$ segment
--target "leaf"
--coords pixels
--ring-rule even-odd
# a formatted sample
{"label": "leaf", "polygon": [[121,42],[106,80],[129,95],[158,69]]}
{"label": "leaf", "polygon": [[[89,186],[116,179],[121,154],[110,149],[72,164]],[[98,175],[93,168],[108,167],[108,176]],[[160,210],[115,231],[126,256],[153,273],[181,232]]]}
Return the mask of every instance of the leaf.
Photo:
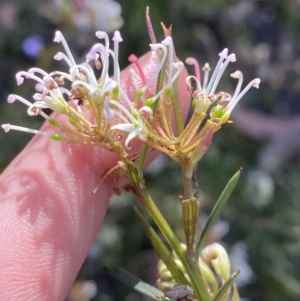
{"label": "leaf", "polygon": [[172,275],[175,281],[180,284],[188,284],[187,280],[182,272],[175,262],[172,254],[165,245],[161,239],[157,234],[155,231],[145,219],[140,212],[137,207],[134,206],[135,213],[136,213],[142,226],[150,240],[153,246],[157,252],[160,258],[164,263]]}
{"label": "leaf", "polygon": [[218,301],[222,300],[222,298],[227,292],[230,287],[233,283],[237,276],[240,274],[241,270],[239,268],[222,286],[214,298],[213,301]]}
{"label": "leaf", "polygon": [[209,231],[219,216],[222,210],[230,196],[239,179],[240,174],[242,169],[240,169],[229,181],[220,196],[214,207],[202,232],[196,247],[196,250],[199,250],[200,247]]}
{"label": "leaf", "polygon": [[107,273],[121,282],[133,288],[137,291],[155,300],[158,300],[157,296],[158,297],[164,297],[164,293],[156,288],[144,282],[139,278],[125,270],[121,268],[112,268],[104,267],[105,272]]}

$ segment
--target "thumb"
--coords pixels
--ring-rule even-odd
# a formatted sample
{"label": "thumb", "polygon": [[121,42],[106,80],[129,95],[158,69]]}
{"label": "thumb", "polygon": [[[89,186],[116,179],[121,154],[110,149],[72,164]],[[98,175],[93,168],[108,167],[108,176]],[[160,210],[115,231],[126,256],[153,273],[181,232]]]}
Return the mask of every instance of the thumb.
{"label": "thumb", "polygon": [[[0,176],[0,218],[1,222],[0,235],[0,265],[1,269],[0,278],[1,287],[0,292],[0,299],[13,301],[32,300],[64,300],[82,264],[106,213],[107,206],[115,184],[113,179],[108,179],[101,183],[101,176],[117,164],[118,156],[102,148],[83,145],[72,145],[36,136]],[[184,78],[188,75],[183,71],[179,80],[183,109],[185,116],[189,106],[189,94],[186,90]],[[149,78],[156,67],[156,63],[149,54],[139,60]],[[121,74],[123,88],[130,96],[134,92],[129,90],[127,83],[129,72],[129,66]],[[97,192],[93,194],[94,189],[98,186]],[[44,129],[50,126],[44,124]]]}

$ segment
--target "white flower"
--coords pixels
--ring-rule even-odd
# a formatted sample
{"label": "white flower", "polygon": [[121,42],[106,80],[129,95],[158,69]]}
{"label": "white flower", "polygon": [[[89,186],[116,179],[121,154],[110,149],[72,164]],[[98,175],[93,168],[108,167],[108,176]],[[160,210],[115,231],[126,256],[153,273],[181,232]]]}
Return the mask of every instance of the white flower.
{"label": "white flower", "polygon": [[[36,92],[33,96],[34,102],[29,101],[17,95],[12,95],[7,99],[11,103],[18,99],[28,107],[29,116],[42,115],[53,126],[66,133],[62,140],[80,142],[82,138],[84,143],[95,143],[94,139],[114,139],[112,131],[122,131],[128,134],[125,140],[125,147],[129,149],[129,143],[136,138],[147,141],[147,128],[144,123],[146,115],[151,117],[153,113],[150,105],[162,96],[171,96],[174,83],[183,69],[183,62],[176,62],[172,37],[165,38],[162,43],[150,44],[152,51],[156,52],[157,68],[148,80],[135,56],[132,57],[143,80],[143,87],[139,87],[135,82],[136,92],[136,99],[130,99],[127,93],[122,88],[120,84],[119,51],[119,45],[122,40],[120,32],[116,31],[113,37],[113,51],[110,47],[110,42],[107,33],[100,31],[96,31],[96,37],[104,42],[94,44],[87,53],[85,62],[77,64],[61,31],[55,31],[54,42],[63,44],[64,52],[59,52],[54,56],[54,60],[64,60],[68,67],[68,72],[54,71],[50,73],[38,68],[32,68],[27,71],[18,72],[16,76],[18,86],[24,83],[24,78],[37,81]],[[159,73],[163,71],[167,59],[166,81],[161,88],[153,97],[149,87],[157,80]],[[68,116],[69,124],[61,124],[42,111],[47,108],[64,115]],[[41,132],[10,125],[4,125],[4,130],[14,129],[39,134]],[[94,117],[90,120],[85,118],[85,111],[81,109],[82,104],[88,109]],[[95,64],[97,69],[101,68],[101,76],[97,78],[91,65],[91,61]],[[109,74],[111,60],[113,64],[113,80]],[[76,108],[69,104],[68,100],[72,101]],[[131,71],[132,78],[138,74]],[[137,110],[138,103],[143,105]],[[65,86],[65,81],[70,82]],[[61,137],[54,137],[50,135],[54,139]],[[68,140],[70,134],[72,139]],[[158,50],[161,55],[157,55]],[[144,101],[148,101],[146,106]],[[65,100],[64,93],[67,97]]]}
{"label": "white flower", "polygon": [[238,71],[235,72],[231,74],[231,77],[236,78],[240,79],[239,80],[235,91],[227,106],[226,107],[228,114],[232,114],[231,113],[236,105],[239,101],[251,87],[259,88],[260,80],[261,79],[257,78],[253,79],[241,92],[241,88],[243,81],[243,76],[242,72],[238,70]]}
{"label": "white flower", "polygon": [[[126,115],[128,119],[129,120],[127,120],[123,118],[125,116],[122,116],[122,121],[123,119],[124,123],[120,123],[115,125],[110,128],[110,131],[116,130],[120,130],[128,133],[128,135],[125,141],[125,146],[128,150],[129,144],[134,138],[139,137],[142,141],[146,141],[147,139],[144,132],[145,131],[144,126],[143,117],[142,119],[143,113],[145,113],[151,116],[153,115],[151,108],[147,107],[148,106],[143,106],[142,108],[138,110],[137,117],[136,117],[130,113],[125,111],[126,110],[125,108],[121,109]],[[111,100],[110,102],[115,105],[114,101]]]}
{"label": "white flower", "polygon": [[[67,64],[69,68],[69,73],[60,71],[56,71],[49,73],[39,68],[32,68],[27,71],[21,71],[16,74],[16,80],[18,85],[23,84],[24,78],[33,80],[37,82],[36,88],[37,92],[33,96],[34,102],[31,102],[18,95],[13,94],[8,96],[8,102],[13,103],[16,99],[29,107],[27,112],[29,116],[42,115],[45,119],[49,119],[48,115],[43,112],[42,109],[50,108],[52,110],[66,115],[86,130],[85,134],[89,134],[93,131],[87,128],[91,125],[88,120],[83,120],[82,110],[79,105],[79,100],[75,101],[85,90],[89,96],[88,101],[96,103],[100,98],[100,103],[104,101],[105,97],[118,85],[120,74],[118,59],[118,51],[119,44],[122,40],[121,36],[119,32],[115,32],[114,39],[114,51],[109,49],[109,40],[107,34],[103,32],[96,32],[97,38],[104,39],[105,44],[95,44],[88,53],[86,62],[82,64],[77,64],[63,35],[59,30],[55,32],[54,42],[62,43],[65,53],[59,52],[53,57],[57,60],[64,60]],[[93,70],[89,63],[90,60],[97,59],[97,52],[100,51],[100,56],[103,69],[100,79],[97,79]],[[108,74],[109,64],[109,56],[113,57],[114,65],[114,75],[117,80],[110,79]],[[39,131],[33,130],[11,125],[4,125],[5,130],[11,129],[20,130],[39,134]],[[64,98],[63,93],[73,100],[77,106],[77,112],[68,103]],[[65,80],[71,81],[71,89],[62,86]],[[120,93],[128,104],[132,106],[130,101],[122,90]],[[94,104],[94,111],[91,113],[103,115],[103,111],[96,113],[97,108]]]}
{"label": "white flower", "polygon": [[220,57],[218,62],[209,81],[209,74],[211,70],[208,63],[205,64],[203,69],[204,75],[203,84],[201,84],[201,76],[199,70],[199,65],[197,61],[193,58],[187,58],[186,63],[195,65],[196,72],[196,76],[189,76],[186,80],[189,85],[192,77],[196,82],[197,86],[197,90],[205,96],[204,98],[207,99],[209,96],[214,95],[218,84],[226,68],[230,62],[235,62],[236,60],[235,54],[228,55],[228,50],[226,47],[219,55]]}
{"label": "white flower", "polygon": [[226,106],[222,104],[218,107],[222,110],[223,107],[225,107],[226,115],[229,117],[232,111],[236,105],[239,101],[252,86],[257,88],[259,87],[260,79],[256,78],[253,80],[241,91],[243,80],[243,75],[241,71],[237,71],[231,74],[232,77],[239,79],[236,89],[232,97],[229,93],[221,92],[216,92],[217,87],[224,72],[226,68],[230,62],[235,62],[236,60],[235,54],[228,54],[228,50],[226,47],[219,55],[220,57],[218,62],[210,79],[209,78],[209,74],[211,70],[208,63],[205,64],[203,68],[204,74],[203,83],[201,83],[201,77],[199,65],[195,58],[190,57],[186,59],[187,64],[194,65],[195,69],[195,76],[188,76],[186,79],[188,86],[191,87],[191,78],[196,82],[196,88],[197,92],[196,97],[202,103],[197,105],[205,112],[209,107],[212,102],[219,100],[228,102]]}

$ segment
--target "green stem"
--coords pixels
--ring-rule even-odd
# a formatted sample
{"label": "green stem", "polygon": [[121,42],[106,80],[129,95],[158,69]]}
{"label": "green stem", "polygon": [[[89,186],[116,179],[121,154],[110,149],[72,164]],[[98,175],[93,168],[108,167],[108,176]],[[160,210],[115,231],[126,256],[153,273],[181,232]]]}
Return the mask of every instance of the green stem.
{"label": "green stem", "polygon": [[171,273],[176,282],[182,284],[189,284],[187,279],[184,275],[183,273],[178,266],[177,266],[171,253],[162,240],[156,232],[150,225],[143,216],[139,209],[135,206],[134,205],[134,210],[149,239],[150,239],[153,246],[157,252],[161,260],[163,261],[167,268]]}
{"label": "green stem", "polygon": [[186,200],[192,198],[192,179],[189,177],[185,175],[188,174],[188,168],[190,167],[188,163],[187,166],[184,166],[184,162],[181,166],[182,168],[183,184],[183,188],[184,192],[183,195],[183,199]]}
{"label": "green stem", "polygon": [[148,211],[157,225],[176,254],[182,263],[190,280],[196,296],[199,301],[210,301],[210,297],[209,297],[205,283],[201,276],[196,264],[193,264],[187,259],[185,250],[183,246],[182,246],[167,222],[153,201],[151,197],[148,193],[138,194],[138,196],[141,202],[145,207]]}
{"label": "green stem", "polygon": [[137,167],[140,174],[142,173],[142,171],[144,164],[148,151],[148,145],[146,144],[144,144],[141,150],[139,158],[138,157]]}

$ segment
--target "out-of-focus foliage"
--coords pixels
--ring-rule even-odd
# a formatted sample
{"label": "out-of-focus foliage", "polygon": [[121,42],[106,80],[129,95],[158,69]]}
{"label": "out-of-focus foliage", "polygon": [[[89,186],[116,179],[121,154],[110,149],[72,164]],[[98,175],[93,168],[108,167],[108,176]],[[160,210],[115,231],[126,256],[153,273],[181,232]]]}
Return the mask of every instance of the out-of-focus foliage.
{"label": "out-of-focus foliage", "polygon": [[[200,163],[197,174],[202,195],[201,204],[204,220],[230,177],[242,166],[244,170],[242,178],[229,203],[222,214],[223,226],[215,228],[209,239],[218,240],[224,235],[222,240],[226,242],[237,267],[244,265],[244,271],[247,276],[242,282],[241,295],[252,300],[275,301],[300,299],[299,245],[300,229],[300,171],[299,164],[300,138],[300,45],[300,2],[292,0],[256,1],[243,0],[235,1],[216,0],[210,1],[153,0],[149,1],[131,0],[124,1],[100,0],[7,1],[1,0],[0,8],[0,123],[8,122],[38,128],[42,120],[25,116],[22,104],[10,106],[5,101],[8,93],[15,93],[30,98],[29,85],[17,87],[14,78],[16,72],[37,65],[46,70],[53,70],[59,62],[53,63],[52,58],[61,45],[52,43],[53,33],[58,28],[63,32],[78,58],[82,57],[95,40],[94,30],[107,30],[111,32],[123,24],[121,31],[124,41],[121,45],[121,65],[126,66],[128,56],[132,53],[140,55],[149,50],[149,40],[145,24],[145,6],[150,5],[152,21],[159,40],[163,37],[159,22],[163,21],[168,26],[173,23],[173,35],[177,55],[182,59],[188,56],[195,56],[202,66],[208,60],[212,66],[216,63],[216,54],[226,46],[237,55],[237,62],[230,65],[230,71],[242,70],[246,81],[259,76],[262,82],[259,90],[252,90],[233,113],[234,124],[225,126],[215,137],[211,147]],[[133,197],[123,193],[121,197],[113,199],[105,222],[78,277],[79,281],[72,290],[68,300],[83,300],[79,292],[88,291],[90,300],[147,300],[102,273],[101,265],[121,266],[151,283],[155,283],[157,258],[134,216],[131,206]],[[164,158],[146,172],[148,183],[153,196],[180,237],[181,232],[178,196],[181,192],[181,181],[177,166]],[[6,135],[0,131],[0,169],[4,168],[9,162],[24,146],[31,137],[25,134],[13,132]],[[246,265],[246,244],[251,268]],[[227,87],[236,84],[228,78]],[[95,282],[99,292],[92,298],[95,288]]]}

